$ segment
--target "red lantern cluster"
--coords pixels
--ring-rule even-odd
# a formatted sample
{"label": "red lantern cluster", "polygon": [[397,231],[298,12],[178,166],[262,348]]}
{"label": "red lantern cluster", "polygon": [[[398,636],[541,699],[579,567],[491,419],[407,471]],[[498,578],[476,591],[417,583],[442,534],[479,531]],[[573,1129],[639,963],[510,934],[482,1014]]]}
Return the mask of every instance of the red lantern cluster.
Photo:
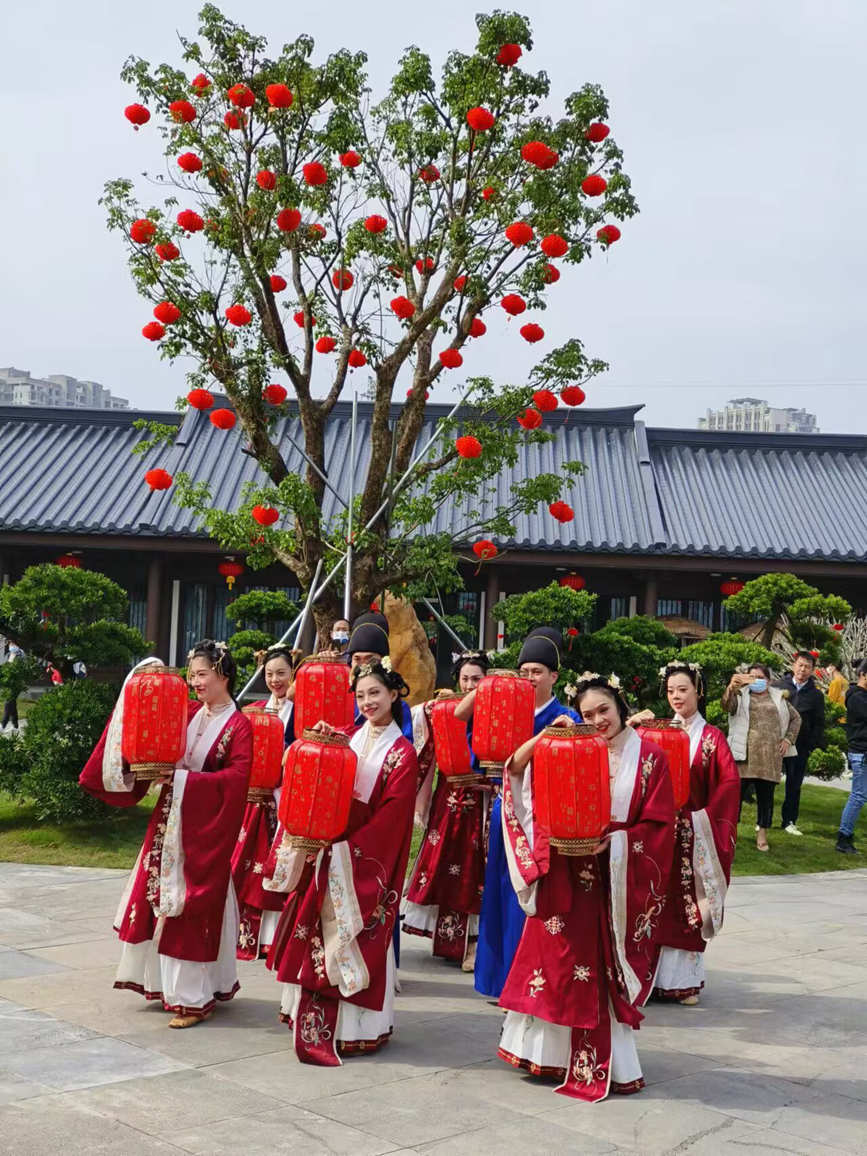
{"label": "red lantern cluster", "polygon": [[250,323],[252,316],[251,312],[244,306],[236,303],[225,308],[225,315],[228,321],[233,325],[237,327],[243,327]]}
{"label": "red lantern cluster", "polygon": [[213,411],[209,416],[211,423],[217,428],[224,431],[231,429],[236,425],[236,417],[232,410],[221,408]]}
{"label": "red lantern cluster", "polygon": [[289,88],[284,84],[280,83],[274,83],[266,86],[265,92],[266,98],[271,108],[278,109],[285,109],[291,107],[293,103],[293,95]]}
{"label": "red lantern cluster", "polygon": [[286,401],[288,394],[286,388],[277,383],[273,383],[264,387],[262,395],[264,400],[269,403],[275,405],[279,405]]}
{"label": "red lantern cluster", "polygon": [[133,125],[137,132],[138,128],[149,121],[151,115],[148,109],[139,103],[135,103],[128,106],[124,109],[124,114],[127,120]]}
{"label": "red lantern cluster", "polygon": [[688,800],[690,791],[690,745],[687,733],[681,725],[671,720],[655,719],[639,727],[639,733],[662,748],[667,756],[674,796],[675,810],[680,810]]}
{"label": "red lantern cluster", "polygon": [[156,468],[145,472],[144,479],[151,490],[167,490],[172,484],[173,480],[172,476],[165,470],[161,468]]}
{"label": "red lantern cluster", "polygon": [[539,828],[547,833],[550,845],[564,855],[588,855],[599,842],[611,819],[610,779],[607,744],[593,727],[580,725],[566,728],[548,727],[543,731],[533,753],[534,808]]}
{"label": "red lantern cluster", "polygon": [[340,163],[342,167],[351,169],[356,167],[361,164],[362,157],[354,150],[349,150],[339,155]]}
{"label": "red lantern cluster", "polygon": [[397,317],[402,320],[406,320],[413,316],[415,312],[415,306],[406,296],[400,295],[391,300],[390,307]]}
{"label": "red lantern cluster", "polygon": [[526,302],[519,294],[508,294],[501,299],[501,305],[505,312],[511,316],[518,316],[526,310]]}
{"label": "red lantern cluster", "polygon": [[145,244],[150,242],[153,238],[156,232],[156,225],[151,221],[145,218],[141,218],[133,222],[130,228],[130,236],[133,241],[139,244]]}
{"label": "red lantern cluster", "polygon": [[581,591],[587,585],[584,577],[573,572],[563,576],[559,580],[559,586],[569,588],[577,592]]}
{"label": "red lantern cluster", "polygon": [[166,325],[170,325],[180,319],[181,315],[181,310],[172,302],[159,302],[154,308],[153,312],[156,319]]}
{"label": "red lantern cluster", "polygon": [[242,83],[237,83],[230,88],[227,93],[227,98],[235,107],[245,109],[251,107],[255,101],[255,96],[251,89],[246,85]]}
{"label": "red lantern cluster", "polygon": [[305,730],[312,728],[320,721],[325,721],[337,729],[352,726],[355,711],[354,700],[350,688],[349,668],[341,661],[318,656],[304,661],[299,668],[295,684],[295,705],[294,718],[295,734],[299,739]]}
{"label": "red lantern cluster", "polygon": [[146,324],[142,329],[142,336],[152,341],[157,341],[164,337],[166,331],[164,326],[158,322],[154,321]]}
{"label": "red lantern cluster", "polygon": [[480,783],[482,776],[474,772],[466,722],[455,718],[455,709],[464,697],[459,694],[440,695],[431,710],[430,718],[437,766],[439,773],[445,777],[451,786],[467,786]]}
{"label": "red lantern cluster", "polygon": [[192,210],[187,209],[179,212],[176,219],[179,226],[185,231],[189,233],[194,233],[200,231],[204,228],[204,220],[199,214]]}
{"label": "red lantern cluster", "polygon": [[278,509],[268,506],[255,505],[252,509],[251,514],[254,520],[259,524],[263,526],[271,526],[279,520],[280,515]]}
{"label": "red lantern cluster", "polygon": [[173,120],[179,123],[190,123],[196,118],[196,109],[190,102],[184,99],[174,101],[169,104],[169,112]]}
{"label": "red lantern cluster", "polygon": [[250,720],[252,728],[252,757],[248,788],[248,802],[263,802],[271,798],[273,790],[280,786],[284,751],[284,725],[276,713],[259,708],[247,707],[243,712]]}
{"label": "red lantern cluster", "polygon": [[301,222],[301,214],[299,210],[295,208],[285,208],[277,214],[276,222],[278,229],[284,232],[292,232],[296,230]]}
{"label": "red lantern cluster", "polygon": [[532,241],[534,234],[532,227],[526,223],[518,221],[508,226],[505,230],[505,235],[512,245],[516,247],[521,247]]}
{"label": "red lantern cluster", "polygon": [[739,593],[744,587],[745,583],[736,579],[731,579],[721,583],[720,590],[724,597],[731,597]]}
{"label": "red lantern cluster", "polygon": [[554,519],[561,523],[571,522],[574,518],[574,510],[566,502],[559,500],[549,505],[549,512]]}
{"label": "red lantern cluster", "polygon": [[186,683],[177,673],[164,667],[145,668],[133,674],[127,683],[124,692],[122,734],[121,741],[122,753],[137,781],[151,781],[172,770],[185,751],[188,720],[188,692]]}
{"label": "red lantern cluster", "polygon": [[203,388],[195,388],[187,394],[187,400],[192,407],[198,410],[205,410],[212,407],[214,403],[213,395],[207,390]]}
{"label": "red lantern cluster", "polygon": [[536,408],[543,412],[552,412],[558,408],[558,402],[555,394],[549,390],[544,389],[533,392],[533,403]]}
{"label": "red lantern cluster", "polygon": [[364,228],[370,233],[375,235],[384,232],[388,226],[387,218],[377,214],[373,214],[365,219],[364,224]]}
{"label": "red lantern cluster", "polygon": [[565,238],[558,234],[550,234],[541,241],[540,247],[547,257],[554,258],[560,258],[568,252],[569,245]]}
{"label": "red lantern cluster", "polygon": [[481,456],[483,447],[479,439],[471,435],[464,435],[456,439],[455,443],[455,447],[459,456],[464,459],[475,459]]}
{"label": "red lantern cluster", "polygon": [[559,154],[543,142],[534,140],[526,143],[522,146],[521,155],[526,162],[543,171],[554,167],[559,159]]}
{"label": "red lantern cluster", "polygon": [[501,771],[504,764],[521,745],[533,736],[535,697],[532,684],[511,671],[497,671],[485,676],[477,686],[474,706],[472,748],[479,759],[482,769]]}
{"label": "red lantern cluster", "polygon": [[520,332],[522,337],[529,343],[535,343],[542,340],[545,335],[542,327],[535,323],[528,323],[521,327]]}
{"label": "red lantern cluster", "polygon": [[522,49],[520,45],[513,43],[505,43],[499,50],[495,59],[498,64],[503,67],[509,68],[514,66],[522,55]]}
{"label": "red lantern cluster", "polygon": [[291,744],[285,755],[284,773],[279,812],[279,818],[289,844],[307,850],[318,850],[343,836],[349,819],[357,762],[348,740],[342,735],[323,735],[307,730],[302,737]]}
{"label": "red lantern cluster", "polygon": [[561,399],[567,406],[577,406],[583,403],[586,399],[586,394],[580,386],[576,385],[563,387],[560,394]]}
{"label": "red lantern cluster", "polygon": [[589,174],[582,182],[581,187],[585,194],[592,197],[599,196],[603,194],[607,188],[607,180],[600,174]]}
{"label": "red lantern cluster", "polygon": [[302,166],[302,173],[304,181],[308,186],[317,187],[327,184],[328,179],[328,174],[326,168],[319,162],[310,162]]}
{"label": "red lantern cluster", "polygon": [[474,107],[467,112],[466,119],[469,126],[474,132],[484,132],[489,130],[494,127],[495,119],[492,113],[488,110],[482,107]]}
{"label": "red lantern cluster", "polygon": [[538,428],[542,423],[542,413],[531,407],[525,410],[523,414],[517,417],[518,424],[527,430],[532,430]]}

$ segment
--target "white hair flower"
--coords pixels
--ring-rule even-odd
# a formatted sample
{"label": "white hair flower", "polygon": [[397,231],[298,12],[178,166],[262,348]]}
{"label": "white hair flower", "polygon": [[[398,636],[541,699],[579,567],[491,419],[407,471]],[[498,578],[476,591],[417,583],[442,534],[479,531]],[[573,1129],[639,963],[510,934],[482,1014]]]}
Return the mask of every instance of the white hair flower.
{"label": "white hair flower", "polygon": [[382,657],[381,661],[381,665],[384,670],[388,671],[392,671],[393,667],[389,656],[387,655]]}
{"label": "white hair flower", "polygon": [[620,689],[621,683],[619,678],[613,671],[609,676],[607,681],[612,688],[616,689]]}

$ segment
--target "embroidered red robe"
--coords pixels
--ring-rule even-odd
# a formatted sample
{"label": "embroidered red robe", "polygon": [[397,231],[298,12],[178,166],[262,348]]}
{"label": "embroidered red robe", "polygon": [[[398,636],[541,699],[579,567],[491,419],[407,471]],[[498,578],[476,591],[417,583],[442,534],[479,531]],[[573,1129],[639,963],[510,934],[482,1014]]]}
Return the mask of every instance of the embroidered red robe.
{"label": "embroidered red robe", "polygon": [[[413,809],[418,781],[418,760],[412,744],[403,737],[397,724],[391,723],[367,757],[362,756],[368,723],[353,734],[352,745],[359,757],[354,796],[345,838],[314,855],[291,849],[285,835],[273,861],[273,873],[266,886],[289,893],[267,962],[279,981],[290,986],[290,1003],[284,1003],[283,1019],[293,1028],[296,1054],[301,1062],[325,1065],[340,1064],[337,1052],[372,1051],[387,1041],[391,1030],[390,1012],[393,1001],[392,937],[411,844]],[[368,1036],[365,1024],[375,1025]]]}
{"label": "embroidered red robe", "polygon": [[[219,953],[224,908],[230,877],[231,856],[243,815],[252,754],[252,729],[249,721],[240,711],[232,710],[204,758],[200,772],[187,772],[180,811],[172,809],[174,785],[163,785],[152,815],[139,856],[118,913],[115,928],[121,941],[137,945],[153,938],[160,919],[159,954],[190,962],[215,962]],[[103,781],[103,758],[111,721],[78,779],[85,791],[112,806],[133,807],[147,792],[149,783],[135,783],[130,790],[109,790]],[[170,817],[174,820],[180,821],[183,897],[162,903],[162,909],[182,908],[176,915],[160,915],[164,849]],[[201,709],[201,703],[189,703],[190,719]]]}
{"label": "embroidered red robe", "polygon": [[[565,1081],[556,1091],[591,1102],[606,1097],[612,1078],[612,1030],[620,1039],[623,1024],[636,1029],[643,1018],[639,1009],[649,994],[656,964],[656,933],[665,898],[673,850],[673,797],[666,756],[656,745],[630,731],[624,733],[617,772],[613,782],[609,849],[596,856],[567,857],[549,846],[547,832],[538,826],[532,808],[532,762],[523,777],[504,775],[503,827],[510,875],[528,919],[499,1002],[508,1012],[498,1055],[533,1074],[559,1075]],[[643,1084],[630,1035],[626,1035],[634,1058],[634,1069],[617,1090],[635,1090]]]}
{"label": "embroidered red robe", "polygon": [[[667,904],[660,924],[659,942],[662,947],[689,953],[704,953],[707,943],[722,927],[725,901],[735,849],[740,795],[740,777],[725,736],[697,713],[686,725],[690,739],[691,770],[689,799],[676,817],[675,849]],[[676,988],[657,988],[657,994],[670,999],[680,999],[699,993],[701,978],[682,979]],[[677,974],[677,967],[665,970]]]}

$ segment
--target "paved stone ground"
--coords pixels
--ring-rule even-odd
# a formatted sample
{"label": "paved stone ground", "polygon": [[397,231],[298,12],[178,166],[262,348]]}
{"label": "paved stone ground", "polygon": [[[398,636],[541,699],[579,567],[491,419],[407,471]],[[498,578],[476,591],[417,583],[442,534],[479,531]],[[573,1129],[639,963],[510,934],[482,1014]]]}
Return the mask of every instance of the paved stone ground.
{"label": "paved stone ground", "polygon": [[494,1059],[501,1013],[474,994],[469,977],[431,958],[421,941],[405,939],[397,1036],[379,1056],[351,1059],[339,1070],[298,1066],[276,1014],[276,987],[261,965],[242,965],[242,993],[205,1025],[182,1033],[167,1030],[165,1013],[131,994],[110,989],[118,949],[109,927],[121,887],[122,872],[0,864],[0,1152],[18,1156],[89,1153],[301,1154],[520,1153],[739,1153],[867,1154],[867,872],[735,880],[722,938],[709,950],[709,987],[699,1009],[651,1006],[638,1042],[648,1087],[642,1094],[591,1106],[567,1100]]}

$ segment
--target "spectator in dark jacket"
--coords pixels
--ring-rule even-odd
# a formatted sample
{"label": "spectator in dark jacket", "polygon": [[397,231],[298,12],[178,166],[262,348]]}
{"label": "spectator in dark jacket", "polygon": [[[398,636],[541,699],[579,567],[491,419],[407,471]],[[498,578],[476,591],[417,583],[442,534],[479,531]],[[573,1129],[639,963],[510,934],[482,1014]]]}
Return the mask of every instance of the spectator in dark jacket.
{"label": "spectator in dark jacket", "polygon": [[853,839],[855,825],[861,810],[867,800],[867,661],[862,661],[856,670],[857,682],[850,685],[845,698],[848,761],[852,774],[852,788],[841,818],[836,847],[837,851],[850,854],[856,852]]}
{"label": "spectator in dark jacket", "polygon": [[801,727],[797,737],[795,756],[784,759],[786,786],[781,819],[783,829],[789,834],[799,836],[803,834],[796,825],[799,812],[801,791],[807,761],[811,752],[822,744],[824,729],[824,697],[815,682],[813,675],[815,664],[814,657],[807,651],[799,651],[794,656],[791,669],[778,684],[779,688],[789,692],[789,700],[801,717]]}

